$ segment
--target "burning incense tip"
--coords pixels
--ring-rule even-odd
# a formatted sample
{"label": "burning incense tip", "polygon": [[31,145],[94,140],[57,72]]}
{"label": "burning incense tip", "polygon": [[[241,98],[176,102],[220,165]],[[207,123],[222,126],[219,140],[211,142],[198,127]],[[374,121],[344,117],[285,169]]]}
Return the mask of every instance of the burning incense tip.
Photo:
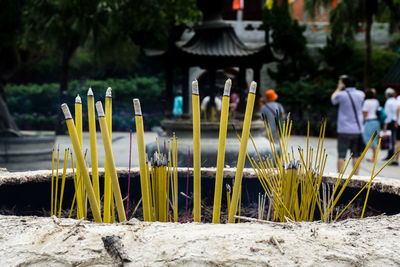
{"label": "burning incense tip", "polygon": [[110,97],[111,99],[112,95],[112,88],[110,87],[108,87],[106,93],[106,97]]}
{"label": "burning incense tip", "polygon": [[101,101],[97,101],[96,104],[96,108],[98,115],[98,117],[103,117],[105,116],[103,108]]}
{"label": "burning incense tip", "polygon": [[66,120],[67,119],[72,119],[72,115],[71,114],[67,104],[65,103],[64,102],[61,106],[61,108],[64,114]]}
{"label": "burning incense tip", "polygon": [[75,99],[75,103],[80,103],[81,104],[82,103],[81,98],[79,95],[79,93]]}
{"label": "burning incense tip", "polygon": [[253,81],[254,82],[251,82],[250,88],[249,92],[255,94],[256,92],[257,83]]}
{"label": "burning incense tip", "polygon": [[195,80],[192,82],[192,94],[194,94],[199,95],[198,82],[199,81]]}
{"label": "burning incense tip", "polygon": [[135,113],[135,115],[142,116],[142,113],[139,99],[135,98],[134,100],[133,98],[133,102]]}
{"label": "burning incense tip", "polygon": [[89,88],[87,94],[87,96],[94,96],[93,92],[91,88]]}
{"label": "burning incense tip", "polygon": [[230,91],[232,83],[231,79],[228,79],[225,84],[224,91],[223,95],[226,96],[230,96]]}

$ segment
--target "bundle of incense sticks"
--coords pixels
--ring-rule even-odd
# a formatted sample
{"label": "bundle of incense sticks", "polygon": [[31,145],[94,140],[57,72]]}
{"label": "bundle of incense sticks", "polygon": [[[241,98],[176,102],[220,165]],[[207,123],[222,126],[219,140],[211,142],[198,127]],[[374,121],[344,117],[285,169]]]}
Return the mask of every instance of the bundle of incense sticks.
{"label": "bundle of incense sticks", "polygon": [[[57,148],[57,156],[56,160],[54,156],[55,152],[53,148],[52,153],[52,165],[51,188],[51,209],[50,214],[51,216],[56,215],[58,210],[58,217],[61,217],[63,198],[65,185],[66,173],[68,163],[69,149],[65,149],[63,161],[62,184],[61,184],[59,201],[58,198],[58,191],[59,169],[59,159],[60,161],[59,152],[59,148]],[[54,177],[54,167],[56,161],[56,176]],[[59,202],[59,207],[57,211],[57,205]],[[55,182],[54,184],[54,179],[55,177]]]}
{"label": "bundle of incense sticks", "polygon": [[169,200],[170,192],[171,190],[172,200],[173,220],[178,223],[178,181],[177,162],[178,156],[177,143],[177,139],[174,133],[172,140],[168,142],[168,152],[166,143],[164,147],[164,153],[160,153],[160,147],[158,142],[158,138],[156,139],[157,147],[157,151],[150,160],[150,167],[144,145],[143,119],[139,99],[134,99],[133,101],[135,112],[135,117],[136,125],[140,173],[142,197],[143,209],[143,216],[145,221],[156,221],[167,222],[169,214]]}
{"label": "bundle of incense sticks", "polygon": [[[82,101],[78,94],[75,103],[75,124],[69,109],[66,103],[61,106],[65,117],[69,133],[75,154],[76,164],[76,176],[75,172],[72,152],[71,157],[73,170],[75,193],[70,213],[70,217],[75,201],[77,204],[77,218],[87,218],[87,198],[89,201],[90,207],[95,221],[99,222],[103,221],[101,214],[100,191],[98,172],[97,143],[96,136],[96,127],[94,109],[94,93],[90,87],[88,93],[88,111],[92,174],[91,180],[86,166],[85,157],[82,152]],[[99,100],[96,104],[98,117],[105,153],[106,164],[105,172],[103,214],[104,222],[115,222],[114,201],[115,201],[119,221],[125,221],[126,217],[114,161],[111,142],[112,126],[112,101],[111,88],[108,88],[106,94],[106,112],[104,112],[103,107]],[[53,197],[54,193],[53,186],[54,182],[52,177],[51,215],[57,212],[56,201],[53,205]],[[61,196],[59,214],[61,213],[62,195]],[[65,180],[63,176],[62,189],[64,188]],[[57,198],[57,189],[55,192],[55,202]],[[58,162],[57,167],[56,176],[58,177]],[[57,188],[58,178],[55,182]]]}
{"label": "bundle of incense sticks", "polygon": [[[333,216],[334,210],[348,183],[351,179],[376,135],[376,133],[372,136],[347,179],[343,179],[347,168],[352,157],[350,156],[340,171],[339,176],[332,190],[326,188],[321,182],[327,158],[326,150],[323,148],[326,125],[326,120],[321,124],[317,149],[315,152],[309,145],[309,134],[310,124],[308,121],[307,132],[307,140],[306,151],[300,148],[298,150],[298,159],[292,149],[290,153],[288,148],[292,122],[289,115],[287,119],[282,125],[277,119],[278,139],[280,153],[278,153],[268,120],[264,117],[264,121],[273,157],[269,158],[262,157],[258,152],[251,134],[250,137],[258,156],[257,160],[246,154],[268,198],[274,214],[273,221],[287,221],[288,219],[296,221],[310,221],[314,220],[315,210],[319,211],[321,220],[325,222],[336,221],[356,198],[357,198],[367,186],[369,191],[372,181],[390,161],[391,159],[375,174],[376,159],[371,174],[371,179],[336,217]],[[364,205],[361,217],[363,216],[368,198],[368,193]],[[380,141],[375,155],[379,153]],[[270,207],[268,213],[270,213]]]}

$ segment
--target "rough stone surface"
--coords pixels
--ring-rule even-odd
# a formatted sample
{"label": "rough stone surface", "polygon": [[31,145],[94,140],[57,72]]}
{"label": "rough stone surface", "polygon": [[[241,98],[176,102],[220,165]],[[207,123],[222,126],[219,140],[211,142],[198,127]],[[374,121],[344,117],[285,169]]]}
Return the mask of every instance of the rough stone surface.
{"label": "rough stone surface", "polygon": [[[0,216],[0,266],[110,266],[120,264],[107,253],[101,238],[112,235],[119,236],[128,256],[133,262],[124,262],[124,266],[312,266],[400,266],[400,245],[398,241],[400,229],[400,215],[390,216],[371,217],[361,220],[347,220],[336,223],[328,224],[318,222],[282,223],[199,224],[195,223],[180,224],[174,223],[148,223],[135,220],[117,224],[102,224],[68,219],[4,216]],[[270,241],[271,237],[275,238],[282,249],[283,255],[275,244]]]}

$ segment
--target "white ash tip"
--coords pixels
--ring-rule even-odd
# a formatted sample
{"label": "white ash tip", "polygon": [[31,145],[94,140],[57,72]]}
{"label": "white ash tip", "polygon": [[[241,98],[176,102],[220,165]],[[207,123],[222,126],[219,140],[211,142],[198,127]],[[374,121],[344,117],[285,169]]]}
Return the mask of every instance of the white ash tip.
{"label": "white ash tip", "polygon": [[79,95],[79,93],[75,99],[75,103],[80,103],[81,104],[82,103],[81,98]]}
{"label": "white ash tip", "polygon": [[200,95],[199,94],[198,81],[196,80],[195,79],[192,83],[192,94]]}
{"label": "white ash tip", "polygon": [[228,79],[225,84],[223,96],[230,96],[230,92],[232,83],[231,79]]}
{"label": "white ash tip", "polygon": [[72,119],[72,116],[69,109],[68,105],[65,103],[64,102],[61,106],[62,111],[64,115],[65,119]]}
{"label": "white ash tip", "polygon": [[251,82],[251,83],[249,92],[255,94],[256,93],[257,83],[254,81]]}
{"label": "white ash tip", "polygon": [[103,117],[105,116],[103,108],[102,103],[101,101],[97,101],[96,104],[96,108],[98,115],[98,117]]}
{"label": "white ash tip", "polygon": [[89,88],[87,94],[87,96],[94,96],[93,92],[91,88]]}
{"label": "white ash tip", "polygon": [[106,93],[106,97],[112,97],[112,88],[110,87],[108,87]]}
{"label": "white ash tip", "polygon": [[136,99],[133,99],[133,103],[134,107],[135,115],[141,116],[142,114],[140,103],[139,99],[138,98],[134,98]]}

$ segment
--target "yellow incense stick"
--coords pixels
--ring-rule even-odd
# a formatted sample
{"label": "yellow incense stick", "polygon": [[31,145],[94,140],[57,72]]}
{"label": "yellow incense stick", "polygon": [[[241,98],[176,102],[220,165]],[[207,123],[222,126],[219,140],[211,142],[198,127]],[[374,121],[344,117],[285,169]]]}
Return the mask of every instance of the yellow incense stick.
{"label": "yellow incense stick", "polygon": [[151,195],[149,191],[150,186],[147,177],[146,165],[145,160],[146,154],[145,150],[144,135],[143,121],[140,103],[139,99],[133,99],[134,108],[135,112],[136,132],[137,136],[137,143],[139,159],[140,175],[142,198],[143,211],[144,221],[152,221],[151,200]]}
{"label": "yellow incense stick", "polygon": [[[174,138],[175,139],[174,144],[174,149],[173,158],[174,156],[173,165],[173,173],[174,179],[173,177],[174,185],[174,222],[178,222],[178,172],[177,167],[178,157],[177,138]],[[175,133],[174,136],[175,137]]]}
{"label": "yellow incense stick", "polygon": [[63,171],[62,178],[62,182],[60,194],[59,208],[58,213],[58,218],[62,217],[61,216],[62,206],[64,191],[65,185],[66,171],[68,162],[69,150],[70,149],[66,149],[65,151],[64,158]]}
{"label": "yellow incense stick", "polygon": [[228,223],[234,223],[235,221],[234,215],[235,217],[237,211],[239,196],[243,175],[243,170],[245,162],[246,153],[248,140],[250,132],[251,123],[254,106],[255,99],[256,95],[256,88],[257,84],[253,81],[250,86],[247,102],[244,121],[243,124],[243,128],[241,137],[240,148],[239,152],[236,172],[235,177],[235,181],[233,189],[232,198],[228,216]]}
{"label": "yellow incense stick", "polygon": [[[104,204],[103,219],[105,223],[110,223],[111,221],[111,210],[112,196],[111,179],[109,173],[109,168],[107,160],[105,163],[104,185]],[[111,122],[112,116],[112,95],[111,88],[108,88],[106,92],[105,103],[105,117],[108,128],[112,125],[112,120]],[[111,134],[110,129],[108,129],[110,138],[111,138]]]}
{"label": "yellow incense stick", "polygon": [[94,96],[93,92],[91,88],[89,88],[87,95],[88,115],[89,131],[90,141],[91,163],[92,176],[93,188],[95,192],[96,198],[100,206],[100,191],[99,184],[98,165],[97,150],[96,127],[95,115],[94,104]]}
{"label": "yellow incense stick", "polygon": [[[74,176],[72,176],[74,184],[75,191],[74,196],[71,207],[69,215],[68,219],[69,217],[70,219],[72,212],[76,199],[77,193],[77,182],[75,172],[73,156],[73,154],[71,151],[71,158],[72,174]],[[77,214],[79,214],[78,211],[79,206],[77,204]]]}
{"label": "yellow incense stick", "polygon": [[194,222],[201,222],[201,157],[200,134],[200,105],[198,84],[197,80],[192,82],[192,105],[193,127],[193,164],[194,168],[193,187],[193,192],[194,200],[193,204]]}
{"label": "yellow incense stick", "polygon": [[[371,174],[371,179],[369,180],[372,180],[374,172],[375,172],[375,168],[378,157],[381,142],[381,138],[379,138],[378,146],[377,147],[376,151],[375,158],[372,171]],[[366,206],[368,199],[371,187],[372,181],[368,183],[369,184],[367,192],[365,199],[363,208],[361,216],[361,220],[364,216],[364,214],[366,207]]]}
{"label": "yellow incense stick", "polygon": [[225,155],[225,150],[227,130],[229,110],[230,94],[231,85],[232,83],[230,79],[228,79],[225,84],[225,86],[223,95],[221,112],[220,125],[219,137],[218,148],[217,163],[215,183],[215,190],[214,199],[213,214],[212,223],[220,223],[220,214],[222,194],[223,178],[224,163]]}
{"label": "yellow incense stick", "polygon": [[54,192],[54,153],[55,155],[54,151],[54,147],[52,150],[52,166],[51,183],[51,214],[50,214],[52,217],[53,213],[53,206],[54,202],[53,204]]}
{"label": "yellow incense stick", "polygon": [[[83,142],[82,137],[82,104],[80,96],[79,97],[79,93],[75,99],[75,124],[80,150],[82,150],[82,146]],[[78,182],[82,179],[80,165],[78,165],[76,167],[77,178],[78,184],[82,185],[78,188],[78,204],[80,207],[79,211],[80,209],[81,214],[79,214],[79,218],[83,218],[82,217],[86,218],[85,195],[83,186],[83,182]],[[75,153],[77,153],[76,150]]]}
{"label": "yellow incense stick", "polygon": [[53,215],[56,215],[57,213],[57,205],[58,189],[58,182],[59,174],[58,176],[59,166],[59,148],[57,148],[57,156],[56,169],[55,192],[54,203],[54,207],[53,211],[54,211]]}
{"label": "yellow incense stick", "polygon": [[104,112],[102,105],[100,101],[96,102],[96,107],[103,141],[105,153],[105,158],[109,168],[109,173],[111,180],[112,184],[112,188],[115,198],[118,213],[119,221],[121,222],[126,220],[125,210],[123,204],[118,178],[117,176],[115,164],[113,156],[111,143],[110,139]]}
{"label": "yellow incense stick", "polygon": [[100,208],[97,202],[92,185],[90,179],[88,170],[85,163],[84,157],[82,151],[80,147],[78,136],[70,111],[67,104],[63,103],[61,107],[65,117],[67,126],[72,144],[75,152],[77,162],[77,166],[79,166],[84,184],[89,200],[94,219],[97,222],[102,222]]}

